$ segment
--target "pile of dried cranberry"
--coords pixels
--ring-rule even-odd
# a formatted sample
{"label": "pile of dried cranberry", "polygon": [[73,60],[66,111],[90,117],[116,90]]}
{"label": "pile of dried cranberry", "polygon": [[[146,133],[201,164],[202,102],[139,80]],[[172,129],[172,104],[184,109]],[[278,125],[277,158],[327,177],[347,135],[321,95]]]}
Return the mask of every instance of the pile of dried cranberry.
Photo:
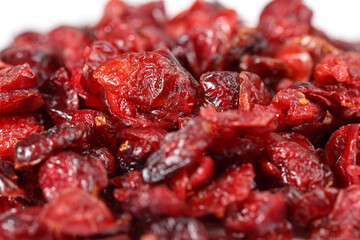
{"label": "pile of dried cranberry", "polygon": [[291,239],[295,237],[315,239],[351,239],[360,237],[360,52],[360,45],[334,40],[311,25],[312,12],[299,0],[274,0],[264,8],[256,28],[244,26],[236,12],[216,2],[197,1],[188,9],[170,20],[166,15],[163,2],[151,2],[134,8],[119,0],[111,0],[106,7],[103,18],[94,26],[82,28],[63,26],[45,34],[27,32],[16,37],[11,45],[0,53],[0,239],[36,239],[171,240]]}

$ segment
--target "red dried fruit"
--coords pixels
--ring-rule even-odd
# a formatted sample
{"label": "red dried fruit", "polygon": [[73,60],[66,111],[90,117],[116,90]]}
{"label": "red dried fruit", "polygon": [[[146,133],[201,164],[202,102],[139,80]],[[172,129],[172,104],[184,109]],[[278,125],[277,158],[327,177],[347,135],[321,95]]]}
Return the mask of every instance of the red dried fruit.
{"label": "red dried fruit", "polygon": [[185,203],[180,199],[168,188],[164,185],[159,185],[155,186],[151,186],[147,187],[146,186],[138,191],[131,191],[131,194],[123,200],[122,205],[124,211],[130,212],[135,216],[141,218],[157,215],[174,216],[178,216],[183,215],[186,211]]}
{"label": "red dried fruit", "polygon": [[182,169],[195,163],[204,153],[211,143],[212,139],[212,131],[211,124],[205,120],[200,118],[193,120],[191,120],[185,127],[177,132],[171,133],[167,135],[157,151],[150,155],[146,163],[145,167],[142,171],[142,175],[145,182],[150,183],[154,183],[169,179]]}
{"label": "red dried fruit", "polygon": [[307,99],[306,95],[296,89],[289,88],[280,91],[273,97],[271,101],[271,105],[274,109],[280,113],[283,119],[283,124],[292,126],[300,124],[306,122],[315,122],[318,118],[322,118],[323,110],[321,104],[314,103],[308,99]]}
{"label": "red dried fruit", "polygon": [[220,176],[213,180],[210,184],[203,187],[198,190],[194,195],[189,198],[188,203],[190,209],[189,213],[190,215],[199,217],[208,214],[214,214],[219,217],[223,217],[225,209],[229,204],[235,201],[241,201],[246,199],[249,195],[253,184],[253,180],[255,176],[254,172],[251,165],[244,165],[241,167],[236,167],[230,168],[223,172]]}
{"label": "red dried fruit", "polygon": [[54,49],[50,46],[44,46],[44,44],[40,44],[36,43],[38,44],[15,45],[8,48],[0,52],[0,59],[6,63],[14,65],[25,64],[29,64],[33,72],[36,74],[38,83],[40,86],[57,70],[62,66],[62,63]]}
{"label": "red dried fruit", "polygon": [[204,99],[206,105],[213,105],[219,111],[223,111],[231,109],[236,109],[238,105],[239,91],[239,82],[238,73],[234,72],[222,71],[218,71],[216,72],[208,72],[203,74],[200,78],[200,82],[204,91]]}
{"label": "red dried fruit", "polygon": [[60,151],[63,149],[81,144],[89,139],[91,135],[91,130],[90,126],[84,123],[78,122],[67,122],[54,127],[43,133],[37,134],[33,134],[29,136],[25,139],[17,143],[15,147],[14,162],[15,160],[15,168],[20,168],[31,165],[35,165],[42,161],[48,157],[53,153]]}
{"label": "red dried fruit", "polygon": [[280,172],[281,176],[277,176],[282,179],[279,185],[288,185],[308,189],[313,189],[317,186],[329,186],[332,182],[332,175],[331,171],[328,171],[325,165],[321,163],[320,159],[316,153],[296,142],[283,137],[276,133],[271,133],[266,138],[265,150],[269,156],[271,163],[276,166]]}
{"label": "red dried fruit", "polygon": [[184,200],[186,199],[188,195],[205,183],[206,181],[210,179],[213,173],[214,166],[214,162],[211,157],[204,156],[198,159],[197,164],[181,171],[168,182],[169,187],[175,192],[177,196]]}
{"label": "red dried fruit", "polygon": [[315,188],[315,189],[302,195],[296,202],[290,206],[290,218],[292,222],[299,226],[304,227],[309,226],[311,222],[324,216],[326,216],[331,212],[333,208],[338,194],[338,190],[334,188]]}
{"label": "red dried fruit", "polygon": [[146,229],[146,234],[141,237],[142,240],[149,240],[153,239],[162,240],[174,239],[183,240],[187,239],[188,240],[208,240],[209,238],[206,230],[202,223],[197,220],[193,218],[183,217],[170,217],[158,221],[151,224],[147,230]]}
{"label": "red dried fruit", "polygon": [[360,54],[355,52],[343,52],[345,53],[333,54],[329,54],[323,58],[319,64],[316,67],[314,71],[314,79],[318,82],[334,83],[335,82],[345,82],[353,85],[359,88],[360,74],[360,66],[359,62],[360,58]]}
{"label": "red dried fruit", "polygon": [[188,9],[174,17],[166,26],[166,32],[174,38],[178,38],[178,37],[191,31],[197,29],[212,29],[217,37],[222,43],[226,43],[232,36],[238,23],[238,16],[236,12],[231,9],[227,9],[220,5],[218,2],[214,3],[203,1],[195,1],[193,5]]}
{"label": "red dried fruit", "polygon": [[264,84],[258,75],[249,72],[243,71],[239,74],[239,109],[244,110],[252,110],[255,104],[264,105],[268,105],[270,102],[270,97],[268,92]]}
{"label": "red dried fruit", "polygon": [[261,151],[258,145],[255,141],[248,137],[241,138],[232,133],[228,133],[224,131],[220,130],[216,135],[212,144],[209,148],[208,153],[215,161],[216,165],[215,170],[219,171],[224,169],[228,166],[235,164],[252,163],[256,156],[258,156],[261,152]]}
{"label": "red dried fruit", "polygon": [[0,197],[0,215],[12,209],[19,209],[23,208],[22,203],[19,201],[11,197]]}
{"label": "red dried fruit", "polygon": [[333,209],[330,213],[325,220],[326,225],[320,228],[320,231],[320,234],[326,235],[323,233],[321,233],[321,229],[325,229],[322,231],[327,233],[326,234],[328,237],[337,232],[343,233],[351,230],[353,236],[360,237],[360,230],[359,226],[360,222],[359,208],[360,210],[359,202],[360,192],[360,188],[358,185],[354,185],[342,190],[340,190],[334,205]]}
{"label": "red dried fruit", "polygon": [[197,80],[200,76],[200,75],[210,69],[213,61],[220,46],[220,42],[215,32],[210,29],[194,29],[188,33],[177,38],[176,44],[172,51],[177,59],[181,62],[184,67],[191,72]]}
{"label": "red dried fruit", "polygon": [[127,53],[115,58],[109,60],[103,64],[95,71],[94,75],[107,91],[111,93],[114,99],[108,98],[109,102],[125,99],[135,112],[130,112],[127,106],[125,109],[113,108],[117,106],[110,102],[110,108],[119,118],[130,119],[126,116],[141,118],[153,122],[159,122],[163,121],[173,123],[180,117],[185,116],[193,112],[196,106],[197,98],[198,84],[185,70],[169,59],[156,53],[145,52],[147,53]]}
{"label": "red dried fruit", "polygon": [[144,183],[141,177],[141,172],[135,170],[116,177],[111,180],[111,183],[119,189],[114,190],[114,195],[117,200],[121,202],[123,202],[125,198],[126,198],[134,191],[138,191],[144,188]]}
{"label": "red dried fruit", "polygon": [[[226,228],[227,228],[235,232],[242,232],[249,236],[252,239],[268,235],[272,232],[275,232],[278,227],[285,223],[286,219],[286,206],[284,198],[281,193],[272,194],[269,192],[263,191],[265,192],[254,192],[244,201],[238,201],[228,206],[224,220]],[[290,233],[290,228],[286,230]]]}
{"label": "red dried fruit", "polygon": [[138,217],[148,217],[154,215],[166,215],[177,216],[185,213],[186,210],[184,202],[180,199],[168,188],[164,185],[151,186],[144,183],[141,177],[141,173],[135,170],[113,179],[111,182],[118,188],[114,190],[114,197],[121,202],[124,210],[129,212]]}
{"label": "red dried fruit", "polygon": [[104,41],[94,41],[91,46],[86,48],[84,53],[85,58],[81,81],[83,84],[85,89],[91,93],[96,94],[100,91],[101,85],[94,79],[93,74],[96,69],[104,62],[113,57],[117,55],[118,51],[113,45],[108,42]]}
{"label": "red dried fruit", "polygon": [[35,120],[35,118],[31,115],[24,115],[22,116],[16,116],[0,117],[0,156],[7,156],[13,158],[15,145],[17,142],[29,136],[29,135],[43,131],[43,126]]}
{"label": "red dried fruit", "polygon": [[70,188],[79,188],[95,195],[103,188],[107,186],[108,182],[107,174],[105,169],[101,163],[97,161],[90,161],[93,159],[87,159],[74,152],[69,151],[65,151],[54,155],[47,159],[45,163],[41,167],[39,171],[39,182],[45,197],[49,202],[56,197],[63,189]]}
{"label": "red dried fruit", "polygon": [[117,163],[120,167],[122,171],[127,172],[135,170],[140,170],[145,166],[146,160],[152,153],[158,149],[165,136],[167,132],[159,128],[150,127],[146,128],[132,128],[123,130],[121,133],[123,140],[118,150],[117,155]]}
{"label": "red dried fruit", "polygon": [[0,74],[0,92],[10,91],[11,90],[22,89],[35,88],[37,85],[36,75],[34,73],[30,68],[29,64],[25,63],[26,64],[19,65],[12,67],[1,69]]}
{"label": "red dried fruit", "polygon": [[277,118],[275,113],[273,112],[248,111],[242,110],[230,110],[223,112],[216,112],[215,108],[211,107],[206,108],[201,108],[200,112],[200,116],[219,127],[224,127],[229,128],[238,133],[245,134],[265,134],[271,132],[275,130],[277,126]]}
{"label": "red dried fruit", "polygon": [[304,48],[296,44],[287,44],[279,50],[276,55],[276,58],[282,60],[286,64],[289,69],[289,77],[295,81],[299,81],[303,82],[305,81],[309,81],[312,74],[313,66],[313,61],[309,52]]}
{"label": "red dried fruit", "polygon": [[107,147],[114,153],[116,153],[119,143],[117,142],[121,139],[120,132],[126,127],[117,118],[111,117],[104,113],[100,111],[89,109],[85,109],[83,110],[79,110],[75,112],[72,118],[72,121],[76,121],[86,123],[92,127],[92,136],[90,140],[91,143],[96,146],[102,146]]}
{"label": "red dried fruit", "polygon": [[65,68],[61,68],[51,76],[48,80],[40,89],[41,94],[44,99],[49,113],[55,123],[60,124],[66,121],[71,120],[71,117],[75,112],[78,108],[79,102],[77,94],[74,88],[71,83]]}
{"label": "red dried fruit", "polygon": [[52,239],[52,235],[48,229],[45,223],[43,223],[39,217],[39,215],[42,209],[41,207],[32,207],[34,208],[21,209],[12,209],[0,215],[0,239],[17,239],[30,240],[34,239],[41,240],[45,240]]}
{"label": "red dried fruit", "polygon": [[65,189],[65,190],[44,207],[40,217],[48,226],[53,231],[69,235],[82,236],[88,236],[96,234],[115,223],[112,214],[106,206],[104,202],[84,191],[79,189]]}
{"label": "red dried fruit", "polygon": [[84,30],[78,28],[67,26],[62,26],[53,30],[47,34],[48,40],[52,45],[59,49],[60,54],[64,62],[67,69],[71,70],[75,67],[76,62],[82,59],[84,51],[86,47],[91,44],[91,40]]}
{"label": "red dried fruit", "polygon": [[234,10],[226,8],[217,2],[195,1],[192,6],[172,19],[168,19],[163,1],[151,2],[136,7],[119,0],[110,0],[100,21],[92,26],[75,27],[61,26],[47,33],[26,32],[16,37],[9,47],[0,52],[0,239],[105,239],[111,240],[198,239],[210,240],[251,239],[286,239],[299,238],[322,239],[360,239],[359,181],[360,171],[359,131],[360,113],[360,53],[360,44],[335,40],[311,25],[312,13],[300,0],[273,0],[263,9],[257,28],[245,27]]}
{"label": "red dried fruit", "polygon": [[0,115],[13,114],[22,114],[30,112],[35,110],[41,107],[45,103],[37,89],[31,88],[33,89],[25,89],[13,90],[5,92],[0,92]]}
{"label": "red dried fruit", "polygon": [[289,73],[289,70],[286,64],[282,61],[278,59],[274,58],[267,57],[254,55],[246,55],[241,59],[240,68],[241,71],[245,71],[257,74],[263,81],[266,87],[267,87],[271,94],[274,94],[273,90],[279,81],[284,78],[288,77]]}
{"label": "red dried fruit", "polygon": [[301,36],[310,33],[311,27],[310,23],[312,16],[312,11],[302,3],[302,0],[294,0],[290,2],[286,0],[274,0],[267,5],[263,10],[260,16],[259,23],[259,28],[265,35],[271,43],[276,43],[283,42],[291,38]]}
{"label": "red dried fruit", "polygon": [[113,155],[109,149],[105,147],[88,147],[90,148],[86,148],[81,151],[81,155],[91,159],[91,161],[96,162],[98,162],[102,164],[108,174],[112,174],[115,170],[115,160]]}
{"label": "red dried fruit", "polygon": [[336,185],[340,187],[344,187],[348,186],[352,184],[360,184],[358,175],[353,176],[350,171],[349,167],[357,164],[357,159],[359,139],[359,124],[351,124],[342,127],[335,131],[331,136],[326,145],[325,151],[326,159],[326,164],[329,165],[332,170],[333,171]]}
{"label": "red dried fruit", "polygon": [[19,196],[23,194],[23,190],[17,185],[17,181],[18,177],[15,173],[13,164],[9,162],[4,158],[0,156],[0,195],[3,196],[8,197],[12,197],[14,198]]}
{"label": "red dried fruit", "polygon": [[341,52],[341,50],[332,45],[327,40],[320,37],[314,36],[305,35],[300,37],[294,38],[288,41],[286,44],[292,45],[296,45],[306,50],[311,55],[314,62],[314,63],[318,63],[322,58],[328,54],[337,54]]}

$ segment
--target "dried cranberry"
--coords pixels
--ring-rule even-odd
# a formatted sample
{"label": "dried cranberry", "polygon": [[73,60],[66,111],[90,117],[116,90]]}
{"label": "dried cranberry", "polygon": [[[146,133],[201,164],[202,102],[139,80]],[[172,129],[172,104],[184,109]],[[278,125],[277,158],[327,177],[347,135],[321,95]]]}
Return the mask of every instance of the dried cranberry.
{"label": "dried cranberry", "polygon": [[23,190],[17,185],[17,181],[18,177],[15,173],[13,164],[7,161],[7,159],[3,157],[0,157],[0,194],[1,196],[10,197],[14,197],[14,198],[23,194]]}
{"label": "dried cranberry", "polygon": [[204,240],[208,240],[209,238],[205,228],[199,221],[193,218],[183,217],[169,217],[153,223],[150,226],[146,231],[146,235],[142,236],[142,239],[155,239],[162,240],[173,239]]}
{"label": "dried cranberry", "polygon": [[245,165],[241,167],[236,167],[230,168],[225,171],[217,178],[213,180],[210,184],[203,187],[198,190],[193,196],[189,198],[188,203],[190,210],[190,214],[193,216],[202,216],[208,214],[214,214],[218,216],[218,217],[222,217],[227,206],[229,204],[234,201],[241,201],[245,199],[249,196],[253,184],[252,182],[255,176],[254,172],[251,166]]}
{"label": "dried cranberry", "polygon": [[90,138],[91,134],[91,130],[90,126],[84,123],[78,122],[67,122],[54,127],[43,133],[37,134],[33,134],[29,136],[25,139],[17,143],[15,147],[15,155],[14,153],[15,167],[20,168],[26,166],[33,165],[37,164],[45,159],[51,155],[51,154],[66,148],[75,146],[80,144],[86,141]]}
{"label": "dried cranberry", "polygon": [[78,28],[67,26],[62,26],[53,30],[48,34],[49,42],[58,48],[60,51],[62,59],[64,62],[66,67],[71,71],[74,67],[76,62],[82,58],[84,50],[85,50],[86,46],[90,45],[91,41],[90,37],[86,33],[84,30]]}
{"label": "dried cranberry", "polygon": [[145,166],[146,160],[152,153],[158,149],[166,134],[166,132],[159,128],[150,127],[146,128],[134,128],[126,129],[121,133],[123,140],[119,148],[118,147],[117,158],[118,163],[123,172],[128,172],[134,170],[140,170]]}
{"label": "dried cranberry", "polygon": [[[111,93],[113,98],[107,100],[111,102],[124,99],[128,102],[129,106],[124,109],[115,108],[116,104],[110,103],[110,108],[117,116],[131,121],[132,117],[142,118],[151,122],[159,122],[163,121],[173,123],[179,117],[185,116],[193,112],[196,106],[197,98],[198,84],[185,70],[169,59],[156,53],[147,52],[145,53],[127,53],[115,58],[109,60],[103,64],[95,71],[94,75],[107,91]],[[132,113],[128,109],[129,107],[134,109]]]}
{"label": "dried cranberry", "polygon": [[93,159],[87,159],[74,152],[68,151],[64,151],[50,157],[41,167],[39,171],[39,182],[45,197],[49,201],[58,195],[64,188],[79,188],[95,195],[103,188],[107,185],[108,181],[106,171],[102,164],[100,162],[90,161]]}
{"label": "dried cranberry", "polygon": [[48,110],[52,118],[55,123],[59,124],[65,121],[71,120],[71,117],[75,112],[78,108],[79,102],[77,94],[74,88],[71,83],[67,73],[65,69],[61,68],[51,76],[48,80],[40,89],[41,94],[45,101]]}
{"label": "dried cranberry", "polygon": [[0,115],[21,114],[27,113],[35,110],[41,107],[45,103],[41,96],[39,91],[34,88],[31,89],[25,89],[13,90],[5,92],[0,92]]}
{"label": "dried cranberry", "polygon": [[14,154],[14,149],[17,142],[29,136],[29,135],[43,131],[43,126],[35,120],[35,118],[31,115],[24,115],[22,116],[16,116],[0,117],[0,133],[1,137],[0,144],[0,156],[7,156],[13,158]]}
{"label": "dried cranberry", "polygon": [[11,90],[22,89],[35,88],[37,85],[36,76],[32,70],[30,68],[29,64],[25,63],[26,64],[18,65],[16,66],[3,69],[0,72],[0,92],[3,92]]}
{"label": "dried cranberry", "polygon": [[290,217],[292,222],[302,227],[308,226],[313,221],[324,216],[328,215],[333,209],[338,192],[338,190],[334,188],[316,188],[309,192],[302,195],[299,200],[296,201],[296,203],[292,204],[290,208]]}
{"label": "dried cranberry", "polygon": [[110,226],[115,222],[111,213],[104,203],[99,199],[84,191],[79,189],[69,189],[65,189],[65,190],[45,206],[40,216],[43,221],[47,224],[50,229],[69,235],[85,236],[89,236],[100,232],[101,230]]}
{"label": "dried cranberry", "polygon": [[21,209],[13,209],[6,212],[0,215],[0,239],[21,239],[28,240],[35,239],[44,240],[51,239],[52,235],[45,223],[41,221],[39,215],[43,209],[40,207],[32,207],[34,208]]}
{"label": "dried cranberry", "polygon": [[219,127],[224,127],[229,128],[239,133],[244,134],[265,134],[271,132],[275,130],[277,126],[277,121],[276,114],[273,112],[247,111],[243,110],[230,110],[223,112],[216,112],[214,107],[210,107],[206,108],[202,108],[200,111],[200,115],[207,120],[212,123]]}
{"label": "dried cranberry", "polygon": [[280,172],[282,181],[279,185],[289,185],[301,188],[312,189],[318,186],[326,186],[332,183],[332,172],[327,169],[326,165],[322,164],[317,154],[313,151],[296,142],[283,137],[276,133],[271,133],[266,138],[265,150],[269,156],[272,164],[276,166]]}
{"label": "dried cranberry", "polygon": [[[272,194],[268,192],[254,192],[244,201],[238,201],[228,206],[225,218],[225,226],[229,229],[236,232],[243,232],[253,238],[264,236],[272,232],[275,232],[278,227],[284,224],[286,215],[286,206],[284,198],[280,193]],[[290,229],[283,229],[286,231],[290,232]]]}
{"label": "dried cranberry", "polygon": [[301,0],[297,0],[289,2],[285,0],[274,0],[267,5],[263,10],[260,16],[259,25],[260,30],[262,31],[271,43],[283,42],[291,38],[304,35],[310,33],[310,23],[312,16],[312,11],[308,7],[303,4]]}
{"label": "dried cranberry", "polygon": [[211,124],[205,120],[199,118],[189,122],[185,127],[177,132],[174,132],[167,135],[157,151],[150,155],[144,168],[141,172],[145,182],[154,183],[168,179],[184,168],[195,163],[197,159],[202,156],[211,143],[212,139],[212,131]]}
{"label": "dried cranberry", "polygon": [[222,111],[232,109],[236,109],[238,105],[239,91],[239,81],[237,72],[217,71],[219,72],[208,72],[203,74],[200,78],[200,82],[204,90],[205,96],[204,95],[205,104],[207,105],[209,104],[215,106],[218,111]]}
{"label": "dried cranberry", "polygon": [[108,148],[104,147],[88,147],[90,148],[86,148],[81,151],[81,155],[91,159],[91,161],[101,163],[106,170],[106,171],[109,175],[115,171],[115,161],[114,157],[112,153]]}
{"label": "dried cranberry", "polygon": [[326,145],[325,153],[326,157],[326,162],[330,167],[333,171],[336,183],[336,185],[340,187],[344,187],[353,184],[359,184],[359,179],[357,173],[354,177],[350,172],[349,166],[350,167],[357,164],[357,157],[359,137],[359,124],[351,124],[342,127],[333,133],[328,141]]}
{"label": "dried cranberry", "polygon": [[86,123],[92,127],[92,136],[90,140],[91,143],[96,146],[101,146],[108,147],[111,151],[115,153],[119,144],[118,141],[121,139],[120,132],[125,126],[117,118],[111,117],[104,113],[100,111],[89,109],[85,109],[83,110],[79,110],[75,112],[72,118],[72,121],[76,121]]}

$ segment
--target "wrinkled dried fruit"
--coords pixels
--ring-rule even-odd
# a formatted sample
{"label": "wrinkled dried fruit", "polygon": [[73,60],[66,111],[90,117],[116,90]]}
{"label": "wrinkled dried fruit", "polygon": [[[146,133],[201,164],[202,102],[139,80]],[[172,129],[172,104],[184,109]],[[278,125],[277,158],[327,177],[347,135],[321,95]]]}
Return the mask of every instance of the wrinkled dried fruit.
{"label": "wrinkled dried fruit", "polygon": [[225,171],[218,177],[212,181],[209,185],[205,186],[200,189],[189,199],[188,204],[190,208],[190,214],[193,216],[202,216],[208,214],[214,214],[219,217],[223,217],[227,205],[235,201],[241,201],[246,199],[249,195],[253,184],[253,180],[255,176],[253,169],[250,165],[244,165],[241,167],[230,168]]}
{"label": "wrinkled dried fruit", "polygon": [[167,135],[157,151],[150,155],[144,168],[142,174],[145,182],[154,183],[168,179],[173,176],[182,169],[196,162],[196,160],[202,156],[211,143],[212,139],[212,128],[210,123],[203,119],[199,118],[189,122],[185,127],[177,132],[171,133]]}
{"label": "wrinkled dried fruit", "polygon": [[74,152],[68,151],[64,151],[50,157],[41,167],[39,171],[39,182],[45,197],[49,202],[60,193],[63,189],[70,188],[79,188],[92,194],[97,195],[99,191],[107,185],[108,181],[106,171],[102,164],[99,162],[92,161],[92,159],[87,159]]}
{"label": "wrinkled dried fruit", "polygon": [[195,219],[191,218],[183,217],[176,217],[178,218],[171,217],[173,218],[168,218],[152,223],[146,232],[146,235],[142,237],[142,240],[158,239],[159,240],[177,239],[200,240],[208,240],[209,238],[205,228],[200,222]]}
{"label": "wrinkled dried fruit", "polygon": [[56,126],[43,133],[37,134],[33,134],[21,141],[16,144],[15,149],[14,159],[15,163],[15,168],[19,168],[31,165],[35,165],[42,161],[48,157],[53,153],[60,151],[63,149],[81,144],[89,139],[91,135],[91,130],[90,126],[84,123],[78,122],[67,122]]}
{"label": "wrinkled dried fruit", "polygon": [[34,133],[38,133],[43,131],[43,126],[35,120],[35,118],[31,115],[24,115],[22,116],[0,117],[0,156],[7,156],[13,158],[14,152],[15,144],[25,138]]}
{"label": "wrinkled dried fruit", "polygon": [[51,230],[65,234],[81,236],[89,236],[98,233],[103,229],[111,226],[114,222],[113,216],[105,204],[101,200],[82,190],[78,189],[66,189],[45,206],[41,213],[40,217],[48,226]]}

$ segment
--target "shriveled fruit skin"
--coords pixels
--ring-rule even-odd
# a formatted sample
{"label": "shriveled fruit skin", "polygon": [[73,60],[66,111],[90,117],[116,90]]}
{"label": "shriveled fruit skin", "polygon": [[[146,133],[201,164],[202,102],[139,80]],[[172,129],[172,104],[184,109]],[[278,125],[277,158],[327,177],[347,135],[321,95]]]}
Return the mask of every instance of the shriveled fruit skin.
{"label": "shriveled fruit skin", "polygon": [[41,219],[47,224],[50,229],[55,230],[63,234],[79,236],[89,236],[100,232],[101,230],[110,226],[115,222],[111,213],[104,203],[99,199],[84,191],[79,189],[69,189],[65,189],[65,190],[45,206],[40,215]]}
{"label": "shriveled fruit skin", "polygon": [[259,28],[264,34],[270,42],[274,44],[283,42],[291,38],[301,36],[310,33],[311,25],[312,11],[300,0],[293,1],[289,2],[285,0],[276,0],[269,3],[263,10],[260,16],[259,23]]}
{"label": "shriveled fruit skin", "polygon": [[66,122],[62,124],[55,126],[47,131],[39,134],[33,134],[21,141],[16,144],[15,149],[14,159],[15,163],[15,168],[20,168],[31,165],[35,165],[42,161],[48,157],[53,153],[60,151],[66,148],[75,146],[87,141],[91,135],[91,127],[87,124],[79,122]]}
{"label": "shriveled fruit skin", "polygon": [[360,187],[357,185],[353,185],[341,190],[340,190],[335,202],[334,206],[332,210],[320,223],[320,227],[316,230],[319,230],[312,235],[315,240],[317,236],[328,237],[339,234],[340,236],[343,234],[346,236],[351,235],[351,238],[360,238],[359,220],[360,221],[359,211],[359,207]]}
{"label": "shriveled fruit skin", "polygon": [[123,139],[122,143],[118,149],[117,156],[117,163],[124,172],[135,170],[141,170],[144,166],[148,157],[155,151],[159,148],[160,144],[163,140],[167,132],[160,128],[150,127],[146,128],[132,128],[124,130],[121,134]]}
{"label": "shriveled fruit skin", "polygon": [[8,160],[10,160],[4,157],[0,157],[0,195],[6,197],[12,197],[14,198],[22,195],[24,191],[19,187],[17,183],[18,177],[14,171],[14,167],[12,163],[8,162]]}
{"label": "shriveled fruit skin", "polygon": [[82,122],[91,126],[92,130],[92,135],[90,141],[92,145],[96,146],[100,145],[108,148],[114,153],[116,153],[119,143],[121,139],[121,131],[126,127],[121,121],[116,118],[105,113],[97,110],[89,109],[83,109],[75,112],[72,118],[72,121]]}
{"label": "shriveled fruit skin", "polygon": [[170,190],[165,184],[155,185],[149,185],[145,183],[141,177],[141,172],[135,170],[115,178],[111,182],[118,188],[114,190],[114,196],[118,201],[122,203],[123,210],[131,213],[135,216],[139,218],[147,217],[155,215],[158,216],[178,216],[186,213],[186,206],[184,201],[176,196],[176,194]]}
{"label": "shriveled fruit skin", "polygon": [[332,173],[321,161],[315,151],[309,149],[294,141],[292,141],[284,137],[277,133],[271,133],[266,138],[267,143],[265,147],[265,150],[269,157],[271,163],[280,170],[280,176],[281,181],[277,184],[295,186],[299,188],[312,189],[318,186],[324,187],[332,183],[333,178]]}
{"label": "shriveled fruit skin", "polygon": [[275,112],[237,110],[230,110],[223,112],[216,112],[216,109],[213,107],[209,107],[205,108],[200,108],[200,116],[213,124],[218,127],[228,128],[239,134],[266,134],[274,131],[277,127],[278,123],[278,119]]}
{"label": "shriveled fruit skin", "polygon": [[[286,206],[284,197],[280,193],[272,194],[269,192],[263,191],[265,192],[254,192],[244,201],[235,202],[228,207],[225,218],[225,226],[232,231],[239,232],[243,232],[251,238],[261,237],[276,231],[277,228],[286,222]],[[284,230],[290,232],[286,227]]]}
{"label": "shriveled fruit skin", "polygon": [[239,81],[237,72],[223,71],[216,71],[214,72],[208,72],[201,75],[200,80],[201,85],[204,90],[204,95],[205,105],[209,104],[215,106],[218,111],[224,111],[230,109],[236,109],[238,104],[239,92]]}
{"label": "shriveled fruit skin", "polygon": [[167,135],[157,151],[150,155],[144,168],[142,171],[142,175],[145,182],[150,183],[156,183],[168,179],[173,176],[182,169],[194,163],[197,159],[203,155],[206,150],[210,145],[212,141],[212,128],[210,123],[204,119],[199,118],[192,120],[182,129],[177,132],[174,132]]}
{"label": "shriveled fruit skin", "polygon": [[0,115],[23,114],[29,113],[39,108],[44,105],[44,101],[39,92],[35,87],[30,89],[20,89],[3,92],[0,92]]}
{"label": "shriveled fruit skin", "polygon": [[340,128],[333,133],[329,139],[326,145],[325,150],[325,154],[326,158],[325,161],[330,167],[333,171],[336,185],[340,187],[345,187],[350,185],[359,183],[358,174],[357,156],[358,152],[359,130],[360,124],[350,124]]}
{"label": "shriveled fruit skin", "polygon": [[76,92],[70,81],[67,71],[63,68],[61,68],[53,74],[48,80],[40,89],[41,94],[45,101],[45,103],[50,114],[50,115],[55,123],[60,124],[65,121],[71,120],[71,117],[79,107],[79,100]]}
{"label": "shriveled fruit skin", "polygon": [[239,109],[244,110],[249,110],[253,109],[254,105],[257,104],[267,106],[270,102],[270,97],[269,93],[264,84],[261,78],[256,74],[250,72],[242,71],[239,75],[239,99],[238,103],[239,105]]}
{"label": "shriveled fruit skin", "polygon": [[173,239],[184,240],[186,239],[191,240],[208,240],[209,238],[205,228],[199,221],[193,218],[183,217],[169,217],[164,219],[163,219],[153,223],[150,226],[146,231],[145,235],[141,238],[147,239],[151,239],[153,238],[161,240]]}
{"label": "shriveled fruit skin", "polygon": [[37,85],[37,80],[36,76],[32,70],[30,68],[29,64],[25,63],[26,64],[18,65],[0,70],[0,92],[1,92],[18,89],[35,88]]}
{"label": "shriveled fruit skin", "polygon": [[0,117],[0,156],[5,156],[13,158],[14,154],[14,149],[17,142],[25,138],[34,133],[38,133],[44,130],[42,125],[38,122],[36,120],[32,115],[24,115],[20,116],[14,115],[15,116]]}
{"label": "shriveled fruit skin", "polygon": [[71,151],[63,151],[48,158],[39,170],[39,182],[45,197],[49,202],[58,195],[64,188],[79,188],[92,194],[97,195],[99,191],[107,185],[108,181],[106,170],[103,165],[99,162],[92,161],[92,159],[87,159],[79,154]]}
{"label": "shriveled fruit skin", "polygon": [[255,176],[253,169],[251,165],[244,165],[241,167],[234,167],[230,168],[223,172],[220,176],[213,180],[210,184],[203,187],[198,190],[193,196],[189,198],[188,203],[190,210],[190,214],[197,217],[202,216],[208,214],[214,214],[220,217],[223,217],[226,208],[229,203],[236,201],[241,201],[246,199],[249,195],[253,184],[252,182]]}
{"label": "shriveled fruit skin", "polygon": [[81,151],[81,155],[89,159],[90,160],[95,162],[99,162],[105,169],[108,174],[110,174],[114,173],[115,169],[115,159],[112,153],[108,148],[104,147],[88,147],[90,148],[86,148]]}
{"label": "shriveled fruit skin", "polygon": [[94,72],[94,76],[104,87],[106,91],[111,93],[112,97],[107,101],[118,101],[122,99],[128,102],[130,108],[134,108],[131,113],[128,108],[122,109],[117,109],[115,104],[110,103],[110,108],[118,117],[126,119],[127,118],[137,117],[152,122],[163,121],[171,123],[175,122],[178,117],[182,117],[190,114],[195,110],[197,103],[197,94],[199,90],[199,85],[188,72],[175,62],[155,52],[147,52],[143,53],[126,53],[118,57],[113,58],[104,63]]}
{"label": "shriveled fruit skin", "polygon": [[12,209],[0,215],[0,239],[20,239],[29,240],[36,239],[43,240],[52,239],[52,234],[49,230],[46,224],[41,220],[39,216],[42,210],[42,207],[31,207],[33,208],[21,209]]}
{"label": "shriveled fruit skin", "polygon": [[329,214],[332,210],[335,204],[336,199],[339,191],[335,188],[315,188],[315,189],[302,195],[295,203],[290,205],[290,218],[292,222],[302,227],[306,227],[310,225],[312,221],[315,221],[320,218]]}

